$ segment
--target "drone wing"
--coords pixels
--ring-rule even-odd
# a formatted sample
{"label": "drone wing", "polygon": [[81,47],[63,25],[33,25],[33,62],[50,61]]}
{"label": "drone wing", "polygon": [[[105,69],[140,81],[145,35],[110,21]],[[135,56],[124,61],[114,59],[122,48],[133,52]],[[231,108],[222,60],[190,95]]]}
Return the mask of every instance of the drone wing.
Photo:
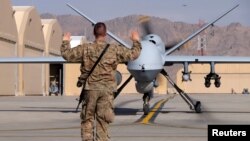
{"label": "drone wing", "polygon": [[169,55],[165,56],[165,65],[170,64],[186,63],[191,64],[196,64],[209,63],[207,64],[216,63],[214,64],[219,63],[250,63],[250,57],[246,57],[232,56],[167,56]]}
{"label": "drone wing", "polygon": [[48,63],[52,64],[65,63],[69,63],[67,62],[61,57],[6,57],[4,58],[0,58],[0,63],[8,63],[6,64],[15,63]]}
{"label": "drone wing", "polygon": [[197,31],[189,36],[184,40],[173,47],[166,52],[165,51],[165,55],[168,55],[174,52],[174,51],[182,46],[190,40],[192,39],[200,33],[206,29],[211,26],[213,26],[213,24],[226,15],[233,10],[239,6],[239,4],[235,6],[221,15],[217,18],[213,20],[207,24],[205,25]]}

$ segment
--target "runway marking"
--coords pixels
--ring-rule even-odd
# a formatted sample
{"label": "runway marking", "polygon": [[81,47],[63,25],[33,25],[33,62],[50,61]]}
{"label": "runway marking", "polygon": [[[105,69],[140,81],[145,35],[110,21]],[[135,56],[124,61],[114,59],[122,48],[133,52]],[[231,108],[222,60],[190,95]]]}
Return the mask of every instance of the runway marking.
{"label": "runway marking", "polygon": [[156,103],[154,105],[151,109],[151,110],[148,114],[148,115],[143,116],[137,121],[142,124],[147,124],[152,123],[154,119],[155,119],[159,112],[159,111],[169,99],[171,99],[176,95],[172,95],[174,96],[171,96],[165,99],[162,99]]}

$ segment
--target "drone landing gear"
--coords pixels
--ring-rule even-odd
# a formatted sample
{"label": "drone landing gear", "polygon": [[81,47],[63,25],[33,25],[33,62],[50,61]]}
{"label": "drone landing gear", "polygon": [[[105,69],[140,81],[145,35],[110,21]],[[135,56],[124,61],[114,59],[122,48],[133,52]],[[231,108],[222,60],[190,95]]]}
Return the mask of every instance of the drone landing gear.
{"label": "drone landing gear", "polygon": [[152,94],[153,93],[148,92],[150,93],[144,93],[143,98],[143,109],[144,115],[147,115],[149,113],[150,107],[149,102],[151,98]]}
{"label": "drone landing gear", "polygon": [[174,82],[164,70],[160,73],[162,73],[170,83],[177,91],[185,102],[190,106],[188,107],[192,110],[195,110],[196,113],[200,113],[202,112],[201,109],[201,102],[199,101],[197,101],[193,99],[189,96],[181,89],[177,86]]}

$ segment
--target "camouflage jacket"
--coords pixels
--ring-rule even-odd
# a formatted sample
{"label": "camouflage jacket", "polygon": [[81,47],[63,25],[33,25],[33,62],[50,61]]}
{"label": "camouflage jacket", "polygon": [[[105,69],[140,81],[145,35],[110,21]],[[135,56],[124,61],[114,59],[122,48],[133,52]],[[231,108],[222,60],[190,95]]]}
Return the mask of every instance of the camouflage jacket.
{"label": "camouflage jacket", "polygon": [[118,63],[124,63],[129,61],[134,60],[140,55],[141,50],[141,46],[140,42],[133,42],[133,47],[130,49],[123,46],[118,45],[114,44],[111,44],[98,64],[92,73],[86,81],[87,76],[96,61],[107,44],[106,42],[100,42],[88,43],[81,45],[78,46],[74,48],[70,48],[70,42],[68,41],[63,41],[63,43],[61,47],[61,51],[62,57],[66,60],[70,62],[80,62],[81,64],[81,68],[80,68],[83,79],[85,79],[86,83],[85,88],[87,90],[104,90],[108,89],[114,91],[116,91],[117,85],[115,81],[115,75]]}

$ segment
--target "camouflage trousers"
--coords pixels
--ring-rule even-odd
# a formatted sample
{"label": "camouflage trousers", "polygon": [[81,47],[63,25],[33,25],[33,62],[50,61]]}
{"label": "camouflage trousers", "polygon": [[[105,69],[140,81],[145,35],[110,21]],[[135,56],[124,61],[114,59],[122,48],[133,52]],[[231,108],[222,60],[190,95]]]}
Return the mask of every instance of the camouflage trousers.
{"label": "camouflage trousers", "polygon": [[113,105],[114,95],[113,97],[113,92],[109,91],[84,90],[84,99],[82,104],[81,119],[81,133],[82,141],[109,141],[110,139],[109,133],[108,129],[109,123],[112,123],[114,119]]}

